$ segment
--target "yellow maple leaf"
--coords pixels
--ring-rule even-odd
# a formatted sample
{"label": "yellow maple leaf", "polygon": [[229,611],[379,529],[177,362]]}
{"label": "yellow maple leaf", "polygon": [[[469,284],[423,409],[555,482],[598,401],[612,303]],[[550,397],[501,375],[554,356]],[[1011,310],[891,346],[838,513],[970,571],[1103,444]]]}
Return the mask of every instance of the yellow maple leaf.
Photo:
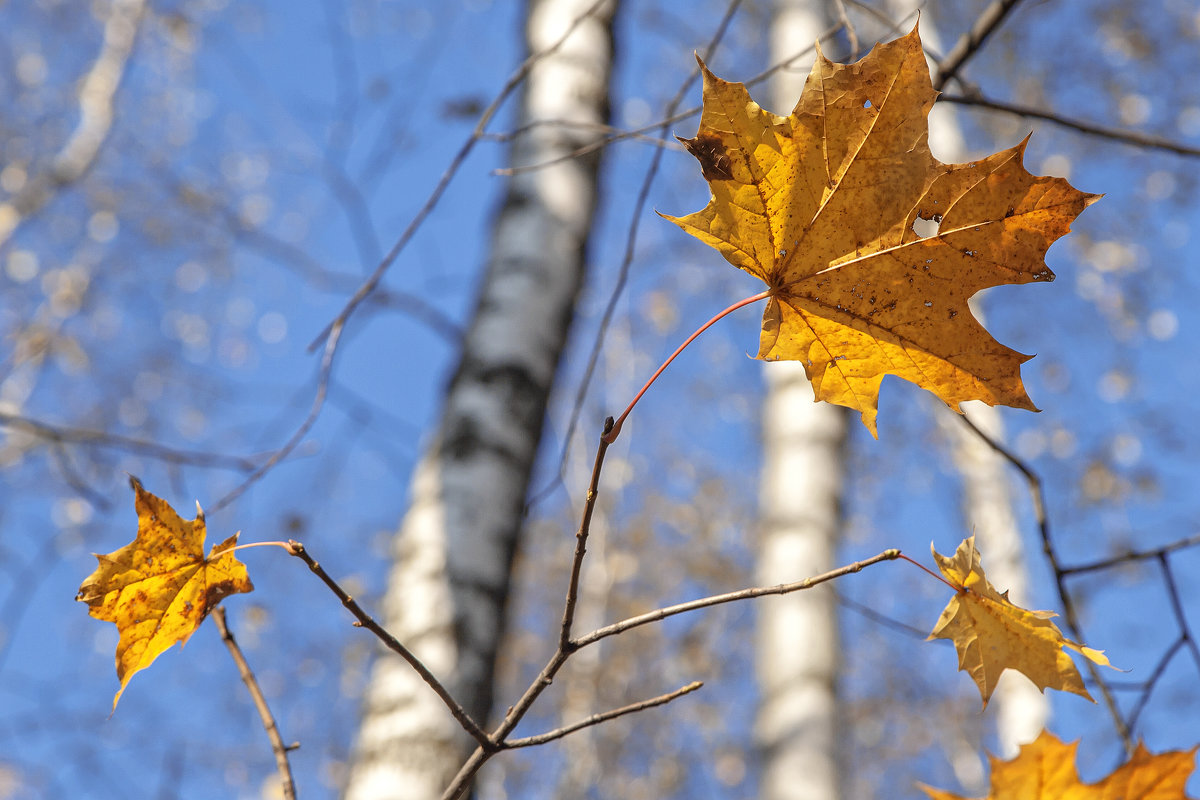
{"label": "yellow maple leaf", "polygon": [[931,546],[933,556],[945,578],[959,589],[942,613],[929,638],[946,638],[954,642],[959,657],[959,669],[968,672],[977,684],[985,707],[1004,669],[1014,669],[1025,675],[1043,691],[1050,688],[1071,692],[1092,700],[1076,667],[1064,648],[1077,651],[1096,663],[1112,667],[1104,653],[1067,639],[1052,621],[1055,612],[1026,610],[1010,602],[1005,591],[1002,595],[991,585],[982,569],[980,555],[975,546],[975,536],[962,541],[953,558],[942,556]]}
{"label": "yellow maple leaf", "polygon": [[[1194,767],[1195,748],[1189,751],[1172,751],[1156,755],[1150,754],[1140,742],[1131,759],[1095,785],[1080,783],[1075,766],[1077,742],[1066,744],[1044,730],[1034,742],[1023,745],[1015,758],[1005,762],[991,756],[990,792],[984,800],[1186,800],[1185,785]],[[968,800],[962,796],[929,787],[921,786],[932,800]]]}
{"label": "yellow maple leaf", "polygon": [[90,616],[117,624],[120,636],[116,651],[116,670],[121,685],[113,700],[113,710],[132,675],[151,664],[160,654],[177,642],[184,644],[209,613],[224,597],[234,593],[253,591],[245,566],[231,552],[238,539],[238,533],[213,547],[206,559],[203,552],[206,527],[203,513],[197,503],[197,517],[191,521],[182,520],[168,503],[145,490],[137,479],[131,478],[138,518],[138,534],[133,542],[107,555],[95,554],[100,566],[81,585],[76,599],[88,603]]}
{"label": "yellow maple leaf", "polygon": [[[1070,222],[1099,196],[1076,191],[1064,179],[1032,176],[1021,163],[1025,144],[967,164],[943,165],[929,151],[927,115],[936,97],[916,27],[908,36],[877,46],[855,65],[836,64],[819,55],[794,111],[786,118],[766,111],[751,99],[744,85],[720,80],[704,66],[703,113],[696,138],[681,141],[700,162],[713,196],[705,209],[684,217],[663,216],[722,253],[733,264],[766,282],[771,293],[763,317],[758,359],[801,361],[817,398],[858,410],[865,425],[875,436],[879,386],[885,374],[896,375],[933,392],[953,409],[969,399],[1036,410],[1021,382],[1020,365],[1030,358],[998,343],[971,314],[967,299],[985,287],[1054,280],[1043,259],[1050,244],[1069,231]],[[922,238],[913,227],[918,219],[938,222],[937,233]]]}

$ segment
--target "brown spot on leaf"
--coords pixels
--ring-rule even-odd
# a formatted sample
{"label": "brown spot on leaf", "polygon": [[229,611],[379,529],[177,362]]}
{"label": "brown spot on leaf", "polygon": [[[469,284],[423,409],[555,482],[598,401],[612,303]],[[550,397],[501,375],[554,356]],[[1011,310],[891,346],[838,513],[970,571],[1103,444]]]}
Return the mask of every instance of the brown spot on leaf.
{"label": "brown spot on leaf", "polygon": [[731,161],[724,144],[718,135],[706,132],[699,132],[696,138],[690,139],[676,137],[685,147],[701,164],[703,176],[707,181],[720,180],[729,180],[733,178],[731,170]]}

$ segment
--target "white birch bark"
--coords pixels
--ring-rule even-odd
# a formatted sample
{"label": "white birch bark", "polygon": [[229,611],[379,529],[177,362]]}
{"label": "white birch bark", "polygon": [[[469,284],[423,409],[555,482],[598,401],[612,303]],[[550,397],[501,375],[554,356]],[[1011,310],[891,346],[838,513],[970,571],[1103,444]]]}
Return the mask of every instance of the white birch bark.
{"label": "white birch bark", "polygon": [[[756,726],[756,743],[763,757],[760,796],[766,800],[835,800],[841,795],[838,759],[837,679],[840,651],[835,598],[831,590],[821,589],[763,600],[758,609],[757,668],[761,697]],[[847,418],[843,409],[824,403],[814,404],[811,386],[800,363],[779,361],[764,367],[767,386],[762,418],[764,448],[760,503],[762,517],[756,579],[760,585],[772,585],[816,574],[833,567],[841,521],[841,498],[844,472],[843,455]],[[770,62],[776,62],[812,44],[829,25],[830,16],[825,0],[777,0],[770,41]],[[772,111],[789,114],[798,99],[807,72],[802,68],[776,76],[772,86]]]}
{"label": "white birch bark", "polygon": [[[492,699],[493,665],[504,627],[510,570],[548,397],[584,273],[586,243],[595,204],[598,158],[593,155],[514,175],[494,227],[491,253],[478,303],[444,405],[441,422],[416,471],[410,505],[395,540],[383,616],[384,624],[448,684],[470,715],[486,727]],[[474,745],[435,696],[403,661],[389,653],[378,657],[368,686],[362,723],[345,794],[349,800],[425,800],[439,797]],[[579,23],[557,52],[537,62],[526,79],[517,127],[548,120],[569,123],[535,126],[515,141],[510,158],[514,166],[547,162],[594,141],[608,114],[608,85],[611,66],[613,1]],[[594,0],[530,0],[526,23],[527,49],[537,53],[553,45],[594,5]]]}

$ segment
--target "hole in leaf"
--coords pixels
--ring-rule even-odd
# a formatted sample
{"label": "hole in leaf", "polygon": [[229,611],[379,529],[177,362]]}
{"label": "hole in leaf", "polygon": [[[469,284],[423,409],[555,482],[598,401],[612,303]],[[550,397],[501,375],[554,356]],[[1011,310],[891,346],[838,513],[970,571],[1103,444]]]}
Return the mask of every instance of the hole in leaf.
{"label": "hole in leaf", "polygon": [[872,104],[870,100],[869,99],[863,102],[863,108],[871,108]]}
{"label": "hole in leaf", "polygon": [[940,223],[940,219],[924,219],[919,217],[914,220],[912,227],[917,236],[923,239],[932,237],[937,235]]}

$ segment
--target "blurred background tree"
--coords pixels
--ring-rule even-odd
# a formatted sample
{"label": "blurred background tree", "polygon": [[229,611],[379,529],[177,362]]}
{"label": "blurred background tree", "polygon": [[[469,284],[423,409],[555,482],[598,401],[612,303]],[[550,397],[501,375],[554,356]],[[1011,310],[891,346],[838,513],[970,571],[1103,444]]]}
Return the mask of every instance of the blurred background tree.
{"label": "blurred background tree", "polygon": [[[277,2],[24,0],[6,5],[0,73],[0,675],[0,797],[273,797],[278,785],[264,734],[217,636],[205,630],[137,678],[108,722],[115,630],[95,624],[71,599],[93,558],[126,542],[134,526],[125,472],[182,509],[199,498],[215,536],[242,529],[244,540],[301,539],[368,608],[381,608],[394,536],[479,292],[511,137],[521,125],[516,93],[502,107],[374,291],[349,315],[333,352],[320,337],[424,207],[481,116],[524,59],[524,4],[495,2]],[[1011,3],[1004,20],[943,90],[955,106],[966,158],[1012,145],[1032,129],[1029,168],[1106,195],[1049,254],[1057,284],[987,292],[988,323],[1003,343],[1038,355],[1023,371],[1040,414],[1000,410],[1012,449],[1043,477],[1052,538],[1063,564],[1079,564],[1192,536],[1197,433],[1185,422],[1200,389],[1193,352],[1195,149],[1200,143],[1200,86],[1177,77],[1198,70],[1200,17],[1182,0],[1137,5],[1083,1],[1071,4]],[[692,50],[728,79],[750,81],[786,56],[768,43],[775,2],[624,2],[616,19],[612,112],[585,283],[535,465],[495,693],[501,711],[544,660],[556,625],[574,528],[600,419],[618,410],[678,341],[728,302],[756,291],[750,279],[651,214],[694,211],[708,195],[694,162],[669,136],[694,132],[695,115],[664,120],[678,95],[682,113],[699,105]],[[609,457],[580,616],[587,625],[755,581],[764,370],[750,360],[759,321],[748,309],[701,337],[644,399]],[[754,683],[756,605],[729,606],[615,639],[579,656],[521,730],[529,733],[701,679],[703,692],[540,749],[498,757],[480,773],[481,797],[759,797],[764,755],[755,748],[757,707],[771,698]],[[920,643],[945,599],[938,585],[897,564],[838,582],[841,796],[919,797],[912,780],[975,791],[983,779],[982,747],[999,749],[994,708],[984,712],[948,646]],[[261,549],[246,554],[258,591],[229,601],[229,616],[279,718],[303,796],[335,796],[346,784],[375,645],[294,561]],[[1131,672],[1113,684],[1122,720],[1154,750],[1200,742],[1195,706],[1200,655],[1181,633],[1196,609],[1197,554],[1185,547],[1165,557],[1064,577],[1086,638]],[[885,381],[877,443],[852,423],[847,431],[838,564],[895,545],[921,557],[931,538],[944,553],[965,535],[955,419],[913,386]],[[1112,769],[1120,738],[1105,706],[1053,697],[1051,730],[1078,739],[1085,778]],[[845,1],[832,3],[825,52],[840,58],[912,27],[911,10]],[[1030,568],[1030,605],[1063,610],[1023,482],[1011,492]],[[921,11],[947,51],[978,22],[989,2],[929,2]],[[757,81],[750,89],[778,114],[793,104]],[[803,629],[778,650],[804,649]],[[805,76],[808,56],[784,69]]]}

